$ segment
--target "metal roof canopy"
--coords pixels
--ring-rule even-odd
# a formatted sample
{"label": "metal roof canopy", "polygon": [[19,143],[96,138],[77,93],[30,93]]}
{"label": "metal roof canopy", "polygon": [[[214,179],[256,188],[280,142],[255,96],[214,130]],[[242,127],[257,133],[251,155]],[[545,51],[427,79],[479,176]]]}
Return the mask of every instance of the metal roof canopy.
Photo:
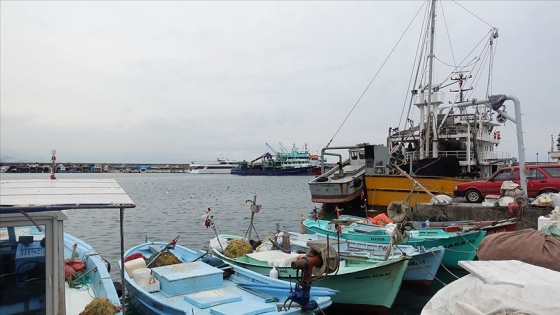
{"label": "metal roof canopy", "polygon": [[[36,225],[31,215],[25,213],[78,209],[120,209],[120,259],[124,262],[124,209],[137,207],[121,186],[113,179],[91,180],[92,179],[52,180],[0,180],[0,215],[20,212]],[[120,272],[122,287],[121,303],[123,307],[122,314],[127,314],[124,307],[126,292],[123,267]]]}
{"label": "metal roof canopy", "polygon": [[89,179],[81,180],[74,179],[72,180],[4,180],[0,181],[0,213],[15,212],[22,210],[29,212],[74,209],[135,208],[135,204],[121,186],[113,179],[109,179],[93,180]]}

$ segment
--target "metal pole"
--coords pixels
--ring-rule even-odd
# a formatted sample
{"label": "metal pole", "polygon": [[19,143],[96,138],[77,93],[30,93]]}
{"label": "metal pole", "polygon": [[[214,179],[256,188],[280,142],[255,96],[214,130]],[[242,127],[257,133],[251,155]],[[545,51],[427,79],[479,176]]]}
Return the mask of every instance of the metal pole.
{"label": "metal pole", "polygon": [[120,208],[120,240],[121,250],[120,254],[121,264],[121,277],[122,289],[121,298],[122,314],[125,315],[126,313],[125,301],[126,293],[126,288],[124,276],[124,231],[123,227],[124,217],[124,208]]}
{"label": "metal pole", "polygon": [[[516,124],[516,133],[518,150],[520,175],[520,186],[522,187],[525,197],[527,197],[527,180],[525,172],[525,148],[523,140],[523,131],[520,106],[520,102],[518,98],[512,95],[494,95],[489,97],[489,99],[458,104],[459,107],[466,107],[476,105],[481,105],[483,104],[495,111],[502,116]],[[515,119],[500,109],[501,105],[505,100],[510,100],[514,102],[515,114]]]}

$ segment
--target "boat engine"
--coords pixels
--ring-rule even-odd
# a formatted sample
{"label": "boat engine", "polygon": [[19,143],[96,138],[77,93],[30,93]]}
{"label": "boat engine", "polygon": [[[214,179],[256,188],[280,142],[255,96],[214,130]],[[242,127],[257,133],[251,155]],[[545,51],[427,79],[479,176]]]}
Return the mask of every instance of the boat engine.
{"label": "boat engine", "polygon": [[301,306],[302,311],[307,311],[317,309],[318,305],[316,301],[310,299],[310,293],[313,276],[322,277],[334,272],[338,270],[339,258],[336,251],[324,241],[312,241],[308,243],[308,249],[305,256],[300,257],[291,263],[291,268],[302,271],[302,276],[296,284],[296,287],[294,291],[290,293],[287,300],[297,303]]}

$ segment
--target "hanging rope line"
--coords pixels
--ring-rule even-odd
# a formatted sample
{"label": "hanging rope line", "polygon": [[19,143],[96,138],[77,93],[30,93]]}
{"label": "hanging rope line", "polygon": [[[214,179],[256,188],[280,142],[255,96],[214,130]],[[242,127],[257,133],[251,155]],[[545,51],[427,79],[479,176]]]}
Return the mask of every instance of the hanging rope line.
{"label": "hanging rope line", "polygon": [[391,56],[407,32],[418,15],[424,4],[423,4],[417,12],[412,20],[408,25],[394,46],[377,71],[356,102],[339,127],[326,146],[329,147],[332,142],[344,125],[348,119],[362,99],[367,91],[379,74],[384,67],[388,60]]}

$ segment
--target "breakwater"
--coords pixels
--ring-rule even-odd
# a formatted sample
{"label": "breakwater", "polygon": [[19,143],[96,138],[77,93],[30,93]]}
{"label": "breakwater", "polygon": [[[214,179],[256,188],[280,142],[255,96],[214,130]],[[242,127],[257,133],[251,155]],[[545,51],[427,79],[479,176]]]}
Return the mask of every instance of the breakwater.
{"label": "breakwater", "polygon": [[[151,163],[75,163],[69,162],[67,163],[56,163],[56,173],[143,173],[147,172],[152,173],[181,173],[186,172],[190,164],[164,163],[155,164]],[[13,163],[2,162],[0,165],[1,172],[6,173],[51,173],[52,163],[29,163],[25,162]]]}

